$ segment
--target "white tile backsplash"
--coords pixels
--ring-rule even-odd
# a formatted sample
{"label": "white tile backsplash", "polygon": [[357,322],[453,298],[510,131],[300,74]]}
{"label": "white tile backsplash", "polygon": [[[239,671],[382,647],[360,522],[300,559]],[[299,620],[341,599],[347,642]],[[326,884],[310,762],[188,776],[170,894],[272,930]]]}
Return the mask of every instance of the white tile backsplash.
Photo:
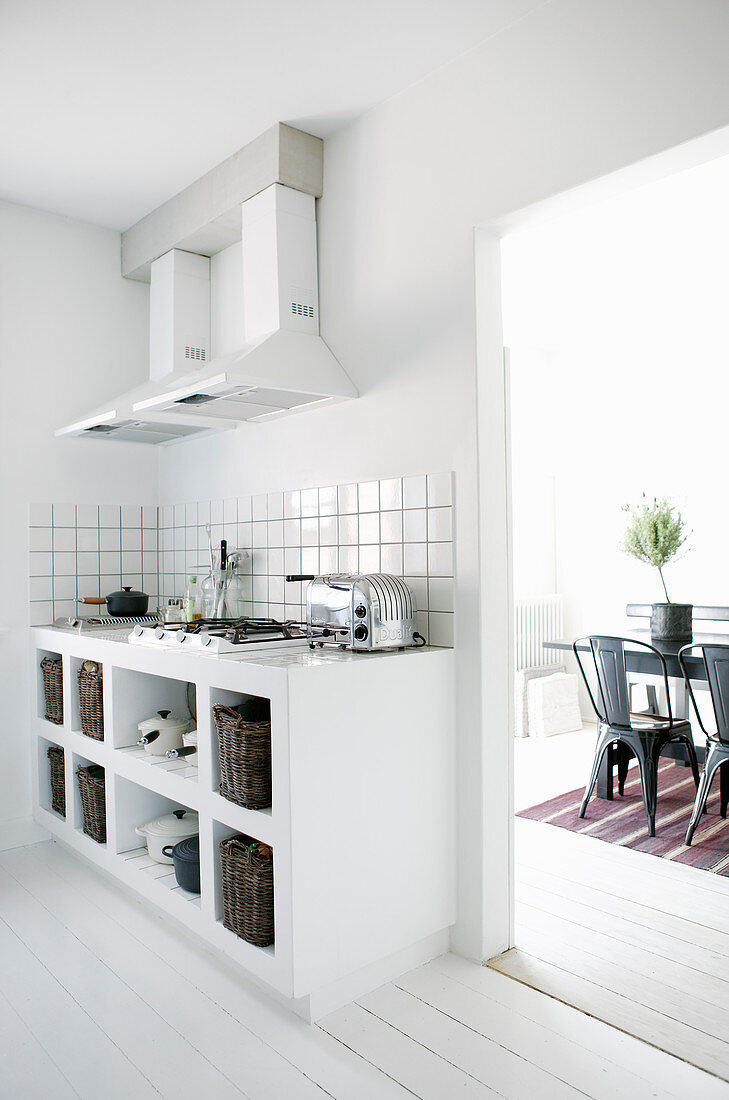
{"label": "white tile backsplash", "polygon": [[284,493],[284,519],[292,519],[301,517],[301,490],[289,491]]}
{"label": "white tile backsplash", "polygon": [[334,486],[319,488],[319,515],[328,517],[337,515],[337,488]]}
{"label": "white tile backsplash", "polygon": [[380,508],[380,503],[379,482],[375,481],[373,482],[359,483],[358,488],[358,509],[360,513],[367,512],[378,512]]}
{"label": "white tile backsplash", "polygon": [[76,521],[76,509],[75,505],[61,504],[53,504],[53,524],[54,528],[61,527],[75,527]]}
{"label": "white tile backsplash", "polygon": [[427,530],[429,542],[451,542],[453,538],[452,515],[452,507],[436,507],[427,509]]}
{"label": "white tile backsplash", "polygon": [[407,509],[418,508],[424,508],[427,503],[426,476],[421,474],[420,476],[412,476],[403,478],[403,508]]}
{"label": "white tile backsplash", "polygon": [[37,526],[42,527],[52,527],[52,504],[31,504],[29,511],[29,523],[31,527]]}
{"label": "white tile backsplash", "polygon": [[403,512],[403,541],[410,543],[420,542],[425,543],[427,538],[427,514],[425,509],[414,509]]}
{"label": "white tile backsplash", "polygon": [[283,519],[283,492],[274,492],[268,494],[268,519],[275,521]]}
{"label": "white tile backsplash", "polygon": [[[29,511],[29,561],[31,621],[35,625],[51,621],[56,617],[76,615],[81,610],[85,613],[104,613],[105,609],[85,607],[76,603],[86,596],[100,596],[119,588],[122,583],[141,588],[150,595],[152,606],[156,606],[160,589],[158,551],[158,528],[162,520],[162,510],[154,506],[131,505],[55,504],[31,504]],[[175,529],[171,527],[164,532],[172,541]],[[169,520],[174,520],[174,510],[169,508]]]}
{"label": "white tile backsplash", "polygon": [[340,485],[338,488],[338,512],[340,516],[357,512],[357,487],[355,483],[348,485]]}
{"label": "white tile backsplash", "polygon": [[76,507],[77,517],[76,522],[78,528],[91,528],[98,529],[99,521],[99,505],[93,505],[81,504]]}
{"label": "white tile backsplash", "polygon": [[240,568],[252,615],[303,618],[306,584],[285,582],[285,574],[383,571],[403,576],[413,590],[418,608],[418,628],[435,645],[453,645],[454,629],[453,476],[445,473],[300,489],[165,506],[34,504],[29,509],[29,567],[32,622],[42,623],[62,614],[76,614],[76,596],[104,594],[126,583],[150,593],[152,609],[160,598],[181,595],[189,572],[207,573],[209,560],[208,523],[214,547],[225,537],[230,548],[249,551]]}

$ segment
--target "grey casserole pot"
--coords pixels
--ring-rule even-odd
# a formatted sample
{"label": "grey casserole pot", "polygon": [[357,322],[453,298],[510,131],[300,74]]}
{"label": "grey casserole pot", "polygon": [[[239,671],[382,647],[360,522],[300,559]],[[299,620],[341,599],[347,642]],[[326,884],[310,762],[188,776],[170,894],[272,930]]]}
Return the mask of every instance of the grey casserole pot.
{"label": "grey casserole pot", "polygon": [[174,845],[165,846],[162,850],[163,854],[172,859],[177,883],[183,889],[192,893],[199,894],[200,890],[199,833],[184,839]]}

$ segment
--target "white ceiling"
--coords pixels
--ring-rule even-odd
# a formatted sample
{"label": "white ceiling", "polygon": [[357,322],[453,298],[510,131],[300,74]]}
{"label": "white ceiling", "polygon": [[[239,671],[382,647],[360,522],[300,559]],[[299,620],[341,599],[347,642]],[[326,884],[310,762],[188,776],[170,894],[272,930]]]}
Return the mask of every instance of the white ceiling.
{"label": "white ceiling", "polygon": [[544,0],[312,0],[308,3],[281,0],[1,0],[0,13],[0,197],[122,230],[278,121],[289,122],[322,137],[496,33]]}

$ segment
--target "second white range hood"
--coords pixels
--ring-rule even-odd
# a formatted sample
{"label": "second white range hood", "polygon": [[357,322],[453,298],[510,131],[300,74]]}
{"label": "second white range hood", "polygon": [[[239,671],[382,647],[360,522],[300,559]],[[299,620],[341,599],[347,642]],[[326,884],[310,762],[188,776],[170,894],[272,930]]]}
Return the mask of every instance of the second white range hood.
{"label": "second white range hood", "polygon": [[[150,381],[108,403],[106,409],[55,433],[161,444],[212,430],[226,430],[245,420],[258,421],[357,397],[357,390],[319,333],[315,197],[276,183],[241,204],[242,242],[216,270],[219,276],[210,283],[210,258],[175,249],[153,262],[151,269],[150,310]],[[217,330],[217,343],[230,346],[232,332],[234,348],[216,356],[211,355],[211,285],[215,318],[227,314],[227,342]]]}

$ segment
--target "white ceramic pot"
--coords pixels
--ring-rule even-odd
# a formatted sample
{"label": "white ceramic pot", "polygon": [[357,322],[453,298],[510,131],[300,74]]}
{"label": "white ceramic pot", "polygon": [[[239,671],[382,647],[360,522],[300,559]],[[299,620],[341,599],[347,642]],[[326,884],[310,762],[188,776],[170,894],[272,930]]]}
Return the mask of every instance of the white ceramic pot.
{"label": "white ceramic pot", "polygon": [[179,809],[135,828],[135,832],[145,839],[150,857],[160,863],[172,865],[174,861],[171,857],[163,854],[163,848],[172,847],[180,841],[199,832],[198,815],[194,810]]}
{"label": "white ceramic pot", "polygon": [[138,741],[139,745],[143,746],[146,752],[152,755],[164,756],[169,749],[183,748],[183,736],[190,727],[190,720],[176,717],[168,710],[159,710],[156,715],[139,723],[137,727],[141,735]]}

